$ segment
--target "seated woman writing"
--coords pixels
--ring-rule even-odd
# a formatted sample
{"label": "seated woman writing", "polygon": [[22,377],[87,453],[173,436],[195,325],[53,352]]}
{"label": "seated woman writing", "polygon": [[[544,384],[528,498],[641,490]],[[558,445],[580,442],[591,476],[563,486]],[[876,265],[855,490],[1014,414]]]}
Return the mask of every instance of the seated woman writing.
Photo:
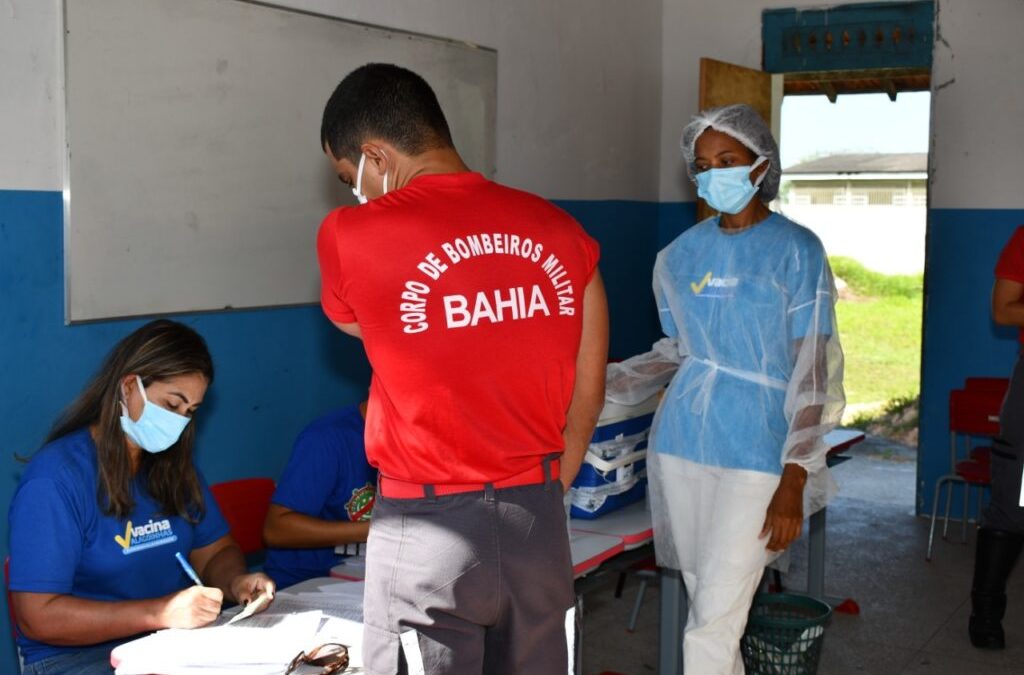
{"label": "seated woman writing", "polygon": [[[168,319],[147,323],[117,344],[91,382],[56,422],[43,448],[36,452],[25,471],[10,506],[10,588],[19,631],[18,643],[27,673],[110,673],[109,654],[113,647],[138,634],[169,627],[192,628],[209,624],[217,617],[224,601],[246,603],[263,593],[273,597],[274,583],[264,574],[247,574],[244,558],[193,460],[195,426],[191,421],[213,379],[213,362],[203,338],[190,328]],[[174,554],[181,553],[199,575],[202,585],[193,583]]]}

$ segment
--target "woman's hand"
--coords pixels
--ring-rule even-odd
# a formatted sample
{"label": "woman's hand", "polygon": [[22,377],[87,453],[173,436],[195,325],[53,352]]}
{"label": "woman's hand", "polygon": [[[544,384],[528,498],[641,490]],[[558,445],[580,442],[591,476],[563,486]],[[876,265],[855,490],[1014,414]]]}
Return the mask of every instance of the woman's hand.
{"label": "woman's hand", "polygon": [[230,588],[233,595],[242,606],[246,605],[261,594],[267,595],[268,599],[257,612],[264,610],[273,599],[276,589],[274,582],[265,574],[261,573],[240,574],[232,579]]}
{"label": "woman's hand", "polygon": [[215,620],[219,615],[223,600],[223,594],[221,590],[215,587],[201,586],[191,586],[183,590],[161,598],[164,602],[160,610],[158,620],[159,625],[170,628],[197,628],[208,624]]}
{"label": "woman's hand", "polygon": [[770,538],[766,545],[767,549],[774,552],[781,552],[800,536],[803,520],[803,492],[807,475],[806,470],[795,464],[786,464],[779,484],[768,507],[763,527],[759,537],[763,539],[770,534]]}

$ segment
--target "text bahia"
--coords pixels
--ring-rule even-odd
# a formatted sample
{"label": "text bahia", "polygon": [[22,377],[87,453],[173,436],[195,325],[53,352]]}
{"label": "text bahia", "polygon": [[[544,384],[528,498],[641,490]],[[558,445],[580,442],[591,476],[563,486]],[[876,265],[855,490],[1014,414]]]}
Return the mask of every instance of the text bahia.
{"label": "text bahia", "polygon": [[498,323],[510,320],[528,319],[538,315],[551,316],[550,310],[539,285],[534,284],[529,290],[519,287],[489,291],[479,291],[472,300],[465,295],[448,295],[443,297],[447,328],[457,328],[476,326],[482,322]]}

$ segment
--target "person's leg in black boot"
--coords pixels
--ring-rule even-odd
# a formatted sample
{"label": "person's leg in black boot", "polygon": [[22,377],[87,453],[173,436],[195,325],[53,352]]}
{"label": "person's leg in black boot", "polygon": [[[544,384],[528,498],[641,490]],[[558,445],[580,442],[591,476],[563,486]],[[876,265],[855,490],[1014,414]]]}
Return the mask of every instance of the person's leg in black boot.
{"label": "person's leg in black boot", "polygon": [[972,644],[977,648],[1002,649],[1006,645],[1001,621],[1006,609],[1006,583],[1024,543],[1024,508],[1020,506],[1024,450],[1024,355],[1016,363],[1000,414],[1000,434],[992,448],[991,487],[991,499],[984,512],[978,535],[972,591],[972,612],[969,623],[969,632]]}
{"label": "person's leg in black boot", "polygon": [[1006,582],[1020,553],[1024,537],[1016,533],[982,527],[978,532],[974,574],[971,594],[972,610],[969,622],[969,633],[972,644],[977,648],[1002,649],[1005,645],[1004,632],[1001,623],[1006,607]]}

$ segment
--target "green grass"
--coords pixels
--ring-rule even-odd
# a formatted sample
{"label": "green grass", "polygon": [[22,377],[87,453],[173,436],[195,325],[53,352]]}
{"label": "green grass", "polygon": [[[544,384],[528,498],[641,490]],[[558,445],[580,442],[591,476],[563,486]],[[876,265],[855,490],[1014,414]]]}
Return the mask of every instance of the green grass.
{"label": "green grass", "polygon": [[842,300],[836,305],[840,336],[845,356],[845,386],[848,405],[917,397],[919,390],[922,299],[922,275],[884,275],[868,270],[850,258],[830,258],[834,274],[843,279],[859,298],[855,300]]}
{"label": "green grass", "polygon": [[907,395],[893,398],[888,401],[879,409],[860,412],[853,416],[848,426],[864,429],[874,424],[884,421],[889,431],[900,433],[909,431],[918,425],[919,418],[918,411],[919,397]]}
{"label": "green grass", "polygon": [[854,291],[858,295],[872,297],[902,297],[920,300],[923,290],[923,275],[887,275],[870,270],[851,258],[836,256],[829,259],[834,274],[844,280]]}

